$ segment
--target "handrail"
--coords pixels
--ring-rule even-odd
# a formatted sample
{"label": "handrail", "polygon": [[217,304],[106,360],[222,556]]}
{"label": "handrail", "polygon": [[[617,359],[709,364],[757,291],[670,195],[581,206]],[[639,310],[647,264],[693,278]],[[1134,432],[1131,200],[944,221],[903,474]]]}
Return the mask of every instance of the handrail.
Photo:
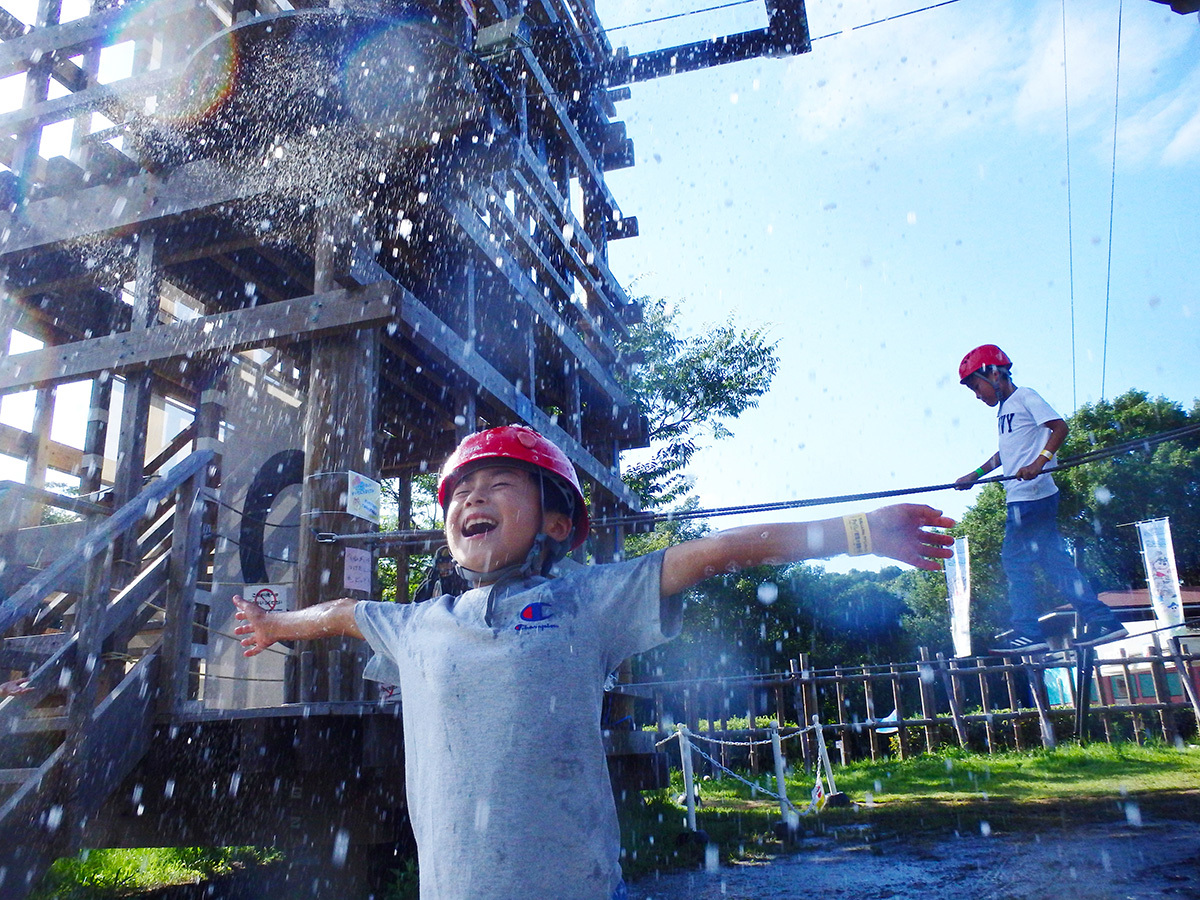
{"label": "handrail", "polygon": [[8,495],[41,503],[71,512],[86,515],[109,515],[112,510],[108,507],[14,481],[0,481],[0,497]]}
{"label": "handrail", "polygon": [[185,482],[210,463],[214,456],[212,450],[195,451],[172,469],[169,473],[136,496],[78,541],[75,547],[32,579],[13,595],[0,604],[0,634],[4,633],[16,622],[34,610],[43,596],[65,576],[78,570],[107,549],[113,540],[147,516],[147,511],[155,508]]}

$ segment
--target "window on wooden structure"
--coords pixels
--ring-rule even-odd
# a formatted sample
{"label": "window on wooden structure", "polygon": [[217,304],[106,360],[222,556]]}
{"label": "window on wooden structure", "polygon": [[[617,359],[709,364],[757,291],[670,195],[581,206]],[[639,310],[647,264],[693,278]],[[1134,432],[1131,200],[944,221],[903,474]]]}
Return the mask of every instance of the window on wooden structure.
{"label": "window on wooden structure", "polygon": [[1166,683],[1168,694],[1172,697],[1181,697],[1183,694],[1182,682],[1178,673],[1170,673],[1166,675]]}
{"label": "window on wooden structure", "polygon": [[1153,699],[1155,695],[1153,680],[1151,673],[1139,673],[1137,677],[1139,697]]}

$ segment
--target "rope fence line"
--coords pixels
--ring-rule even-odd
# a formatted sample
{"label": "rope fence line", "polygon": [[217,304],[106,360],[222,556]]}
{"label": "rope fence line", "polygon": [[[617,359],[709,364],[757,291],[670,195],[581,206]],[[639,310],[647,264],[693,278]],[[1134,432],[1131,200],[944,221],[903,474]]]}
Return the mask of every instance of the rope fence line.
{"label": "rope fence line", "polygon": [[683,722],[678,724],[673,734],[655,744],[656,750],[672,740],[678,741],[684,782],[684,802],[686,806],[688,830],[695,834],[704,834],[697,829],[696,814],[696,790],[692,764],[693,753],[705,760],[715,771],[719,771],[748,787],[755,794],[761,793],[778,802],[783,826],[789,831],[795,830],[798,817],[818,811],[824,804],[825,798],[836,791],[831,764],[821,732],[823,727],[815,714],[811,725],[795,730],[787,737],[795,737],[810,732],[817,734],[818,764],[814,773],[815,780],[810,803],[802,811],[788,797],[786,779],[786,759],[783,754],[779,723],[773,720],[770,725],[770,738],[764,741],[751,741],[748,745],[772,744],[776,790],[746,778],[694,744],[692,739],[696,738],[721,746],[746,746],[748,742],[730,742],[694,735]]}

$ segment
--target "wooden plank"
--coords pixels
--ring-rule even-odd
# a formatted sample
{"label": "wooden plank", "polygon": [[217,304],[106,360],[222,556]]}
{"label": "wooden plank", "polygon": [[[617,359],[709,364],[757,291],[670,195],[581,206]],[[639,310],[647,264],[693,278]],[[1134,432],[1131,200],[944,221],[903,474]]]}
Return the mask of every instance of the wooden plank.
{"label": "wooden plank", "polygon": [[581,169],[581,175],[586,175],[594,184],[611,210],[619,212],[619,206],[608,187],[590,151],[560,99],[560,93],[548,78],[531,49],[522,47],[520,53],[529,71],[534,77],[543,95],[542,99],[554,113],[562,132],[575,152]]}
{"label": "wooden plank", "polygon": [[114,105],[121,109],[129,101],[159,92],[178,75],[174,71],[157,70],[105,84],[94,85],[56,98],[43,101],[0,115],[0,133],[12,134],[29,128],[61,121],[98,108],[105,109],[109,118],[120,117]]}
{"label": "wooden plank", "polygon": [[[620,406],[629,406],[632,402],[592,352],[545,299],[540,289],[524,276],[524,268],[509,252],[490,240],[486,225],[468,208],[460,202],[452,210],[455,219],[468,236],[484,251],[502,258],[505,270],[511,275],[510,282],[536,314],[543,319],[571,355],[578,359],[593,381]],[[606,349],[615,355],[615,350],[593,322],[592,330]],[[553,277],[552,273],[547,272],[548,277]]]}
{"label": "wooden plank", "polygon": [[0,259],[38,248],[115,232],[138,224],[193,215],[203,210],[266,193],[271,187],[269,179],[253,173],[231,171],[210,160],[201,160],[171,170],[169,178],[148,173],[114,183],[72,192],[69,196],[50,198],[32,203],[22,208],[19,215],[11,212],[0,212]]}
{"label": "wooden plank", "polygon": [[[0,46],[0,79],[26,70],[34,59],[39,59],[46,54],[65,51],[64,56],[75,55],[86,47],[104,47],[128,40],[135,36],[152,34],[163,20],[191,10],[203,10],[206,4],[200,0],[159,0],[153,4],[146,5],[140,13],[131,17],[128,6],[113,7],[63,24],[33,29],[19,36],[7,38]],[[214,17],[214,27],[220,24]]]}
{"label": "wooden plank", "polygon": [[0,362],[0,393],[92,377],[103,371],[120,373],[165,360],[194,357],[205,353],[240,351],[359,328],[371,327],[391,319],[395,314],[393,295],[396,285],[379,282],[353,291],[342,289],[261,306],[212,315],[134,332],[125,332],[13,355]]}
{"label": "wooden plank", "polygon": [[640,502],[624,483],[617,472],[605,466],[578,441],[553,421],[549,415],[535,406],[474,350],[473,343],[461,339],[455,331],[405,288],[397,282],[367,253],[358,253],[354,259],[352,274],[358,281],[390,279],[401,320],[412,329],[413,340],[429,348],[445,359],[465,377],[493,396],[500,404],[558,445],[579,468],[623,503],[636,510],[640,508]]}
{"label": "wooden plank", "polygon": [[[620,306],[631,302],[623,287],[607,265],[602,254],[598,252],[586,230],[573,220],[574,240],[580,244],[585,256],[591,259],[585,264],[598,275],[606,285],[608,290],[618,299]],[[524,164],[524,170],[515,170],[516,177],[523,182],[526,177],[533,179],[539,188],[547,194],[556,209],[565,210],[567,206],[565,201],[550,178],[544,164],[526,143],[520,146],[519,161]],[[528,196],[533,200],[534,196],[531,185],[524,184]],[[614,223],[627,220],[621,219]]]}
{"label": "wooden plank", "polygon": [[72,811],[76,817],[91,816],[141,759],[149,748],[153,731],[155,686],[158,680],[159,658],[156,652],[142,658],[92,714],[74,771],[79,775],[72,798]]}

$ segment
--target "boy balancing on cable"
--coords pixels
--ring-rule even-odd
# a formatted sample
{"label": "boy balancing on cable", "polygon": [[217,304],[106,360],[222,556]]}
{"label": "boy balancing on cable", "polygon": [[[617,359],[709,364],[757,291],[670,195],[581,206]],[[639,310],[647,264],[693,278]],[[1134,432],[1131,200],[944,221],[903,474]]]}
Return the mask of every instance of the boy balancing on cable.
{"label": "boy balancing on cable", "polygon": [[619,865],[619,832],[600,729],[604,678],[626,658],[675,637],[682,623],[681,593],[710,575],[752,566],[871,551],[924,569],[936,569],[953,539],[930,528],[949,528],[954,522],[928,506],[901,504],[841,519],[735,528],[624,562],[562,569],[556,565],[589,534],[589,518],[574,467],[560,449],[530,428],[506,425],[466,437],[443,467],[438,490],[449,548],[472,589],[414,605],[340,599],[293,612],[271,613],[236,598],[246,656],[257,654],[275,642],[345,635],[366,639],[376,653],[365,675],[401,687],[408,803],[418,847],[421,897],[427,900],[542,900],[609,900],[626,896]]}
{"label": "boy balancing on cable", "polygon": [[1071,603],[1084,623],[1076,644],[1084,647],[1122,638],[1128,633],[1110,609],[1099,600],[1066,551],[1057,525],[1058,489],[1049,470],[1055,466],[1055,455],[1068,435],[1068,425],[1033,388],[1017,387],[1011,379],[1011,360],[997,345],[985,344],[970,350],[959,364],[960,382],[974,392],[979,401],[997,409],[999,451],[976,469],[956,480],[957,489],[966,489],[988,473],[1003,465],[1004,474],[1017,479],[1005,482],[1007,514],[1001,557],[1008,584],[1012,632],[990,652],[1005,654],[1038,653],[1049,649],[1039,621],[1034,576],[1035,566],[1040,566],[1048,581]]}

